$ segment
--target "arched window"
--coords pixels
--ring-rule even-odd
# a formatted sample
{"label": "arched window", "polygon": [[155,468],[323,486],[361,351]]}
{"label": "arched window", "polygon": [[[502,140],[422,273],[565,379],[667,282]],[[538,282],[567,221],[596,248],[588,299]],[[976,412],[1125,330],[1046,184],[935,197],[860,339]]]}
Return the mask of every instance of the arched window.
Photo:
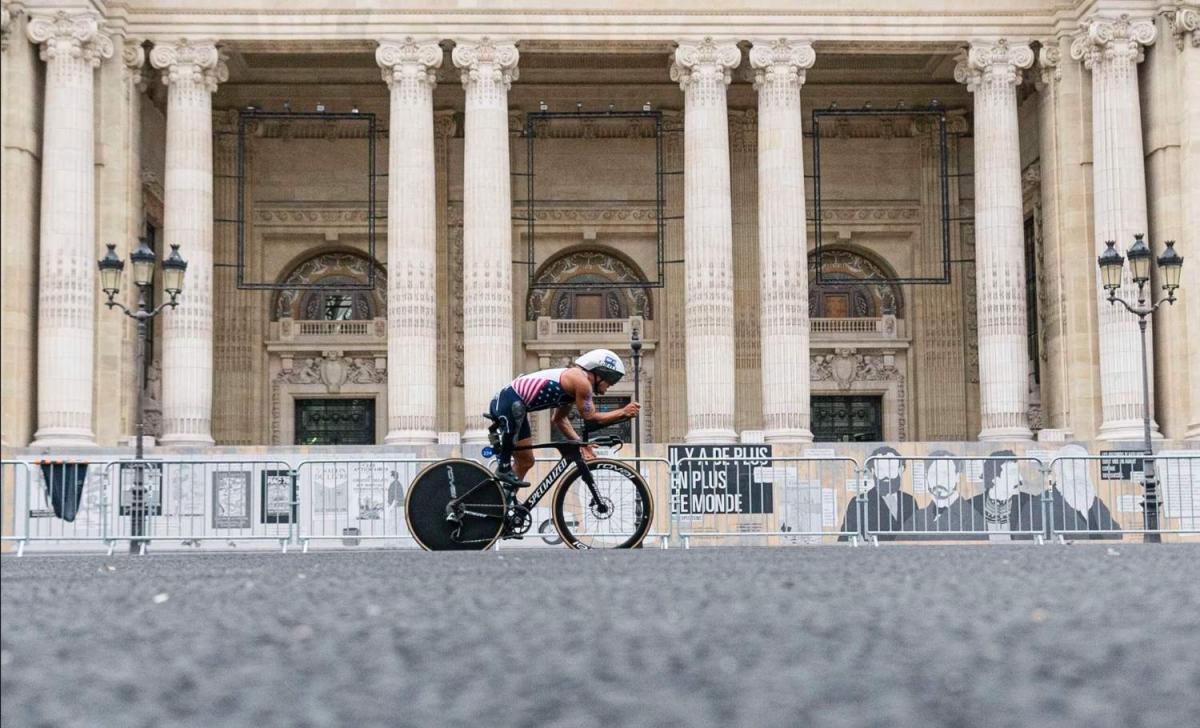
{"label": "arched window", "polygon": [[535,279],[538,284],[572,284],[573,288],[532,288],[527,299],[527,320],[535,320],[541,316],[558,319],[619,319],[637,316],[653,319],[650,296],[646,287],[613,287],[613,283],[645,283],[645,277],[630,264],[610,253],[594,250],[576,250],[552,258],[538,272]]}
{"label": "arched window", "polygon": [[822,253],[824,277],[833,281],[817,285],[816,280],[816,261],[811,255],[808,260],[809,274],[809,318],[878,318],[887,314],[903,318],[904,301],[899,287],[889,281],[896,276],[881,265],[860,254],[844,249],[824,249]]}
{"label": "arched window", "polygon": [[339,289],[338,285],[363,286],[368,280],[368,261],[365,256],[351,252],[330,252],[319,254],[305,260],[293,268],[283,281],[284,286],[291,284],[297,286],[318,284],[326,287],[315,289],[288,288],[277,295],[273,308],[274,319],[289,318],[300,320],[366,320],[386,316],[386,272],[377,263],[375,269],[375,287],[371,291]]}

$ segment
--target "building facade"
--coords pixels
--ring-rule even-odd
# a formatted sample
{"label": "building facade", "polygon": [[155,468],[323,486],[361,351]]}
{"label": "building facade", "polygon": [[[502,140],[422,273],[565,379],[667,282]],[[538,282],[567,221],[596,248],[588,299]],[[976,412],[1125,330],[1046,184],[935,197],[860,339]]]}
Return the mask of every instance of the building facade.
{"label": "building facade", "polygon": [[[1095,259],[1107,239],[1123,249],[1141,232],[1158,254],[1169,239],[1186,259],[1179,303],[1158,313],[1151,332],[1155,430],[1168,439],[1200,440],[1200,335],[1200,223],[1200,15],[1195,4],[1125,0],[979,2],[951,15],[929,0],[876,4],[860,1],[689,3],[431,3],[420,12],[339,0],[271,2],[3,2],[3,444],[61,448],[122,443],[136,430],[137,387],[146,387],[149,430],[164,446],[481,442],[488,399],[518,372],[558,365],[598,345],[628,354],[633,332],[641,338],[642,439],[653,442],[1140,440],[1143,425],[1137,320],[1103,300]],[[135,326],[104,306],[95,263],[110,242],[126,255],[142,235],[160,256],[173,244],[190,263],[180,306],[156,319],[144,367],[137,364]],[[600,404],[616,407],[635,394],[631,375]],[[121,301],[137,303],[128,270]]]}

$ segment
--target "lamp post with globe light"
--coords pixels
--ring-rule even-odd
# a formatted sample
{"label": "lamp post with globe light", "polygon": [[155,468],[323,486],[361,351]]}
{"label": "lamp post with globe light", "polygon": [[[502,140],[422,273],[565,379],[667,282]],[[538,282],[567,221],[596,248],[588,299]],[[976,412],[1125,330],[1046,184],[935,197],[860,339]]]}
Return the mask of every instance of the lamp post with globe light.
{"label": "lamp post with globe light", "polygon": [[[129,256],[132,264],[134,282],[138,288],[138,305],[134,311],[114,299],[120,290],[121,279],[125,264],[116,253],[114,244],[107,244],[107,254],[98,261],[102,288],[107,297],[106,307],[119,309],[138,323],[138,372],[144,372],[149,322],[168,307],[178,307],[178,297],[182,293],[187,263],[180,255],[178,245],[171,245],[171,254],[162,261],[164,288],[168,299],[151,310],[148,306],[148,292],[153,283],[154,271],[157,261],[154,253],[144,237],[139,239],[139,245]],[[131,553],[145,553],[146,541],[142,538],[145,534],[145,470],[143,441],[145,430],[144,382],[139,382],[137,389],[137,410],[138,416],[135,455],[135,481],[131,496]]]}
{"label": "lamp post with globe light", "polygon": [[[1145,289],[1151,278],[1152,253],[1142,234],[1136,234],[1134,243],[1128,248],[1124,257],[1115,249],[1115,241],[1107,241],[1107,247],[1098,258],[1103,288],[1107,291],[1110,304],[1120,303],[1126,310],[1137,316],[1141,335],[1141,352],[1143,389],[1144,459],[1144,541],[1148,543],[1160,543],[1159,524],[1159,499],[1151,436],[1149,390],[1146,341],[1147,319],[1164,303],[1172,304],[1176,301],[1175,292],[1179,285],[1183,259],[1174,248],[1175,241],[1166,241],[1165,249],[1156,262],[1160,272],[1162,289],[1167,295],[1151,302],[1152,292]],[[1137,286],[1137,301],[1134,305],[1116,295],[1122,284],[1125,257],[1128,258],[1132,280]]]}

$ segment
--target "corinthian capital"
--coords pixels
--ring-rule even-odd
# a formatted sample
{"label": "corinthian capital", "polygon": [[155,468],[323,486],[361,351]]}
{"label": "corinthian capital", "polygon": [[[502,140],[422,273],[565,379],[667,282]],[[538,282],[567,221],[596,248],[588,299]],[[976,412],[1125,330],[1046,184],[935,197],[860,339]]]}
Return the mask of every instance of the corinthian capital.
{"label": "corinthian capital", "polygon": [[228,80],[228,69],[224,59],[214,41],[183,39],[176,42],[156,42],[150,53],[150,61],[152,66],[163,71],[163,81],[166,85],[185,83],[193,83],[202,85],[211,93],[216,91],[218,84]]}
{"label": "corinthian capital", "polygon": [[675,52],[670,70],[671,79],[679,83],[685,91],[693,83],[711,81],[728,85],[731,80],[731,71],[739,65],[741,58],[740,51],[735,42],[716,42],[709,36],[698,42],[681,41]]}
{"label": "corinthian capital", "polygon": [[443,51],[436,41],[419,42],[411,37],[407,37],[402,41],[380,41],[376,53],[376,60],[382,71],[382,77],[389,89],[397,82],[413,81],[427,84],[432,89],[436,84],[436,69],[441,67],[443,60]]}
{"label": "corinthian capital", "polygon": [[1028,44],[1022,43],[1010,46],[1006,39],[999,39],[995,43],[983,42],[973,42],[967,51],[960,54],[954,72],[956,81],[967,84],[969,91],[973,92],[982,84],[1006,84],[1014,87],[1020,83],[1022,75],[1020,70],[1029,68],[1033,64],[1034,55]]}
{"label": "corinthian capital", "polygon": [[1043,42],[1038,54],[1039,80],[1039,88],[1043,86],[1052,86],[1061,79],[1061,51],[1056,40],[1050,39]]}
{"label": "corinthian capital", "polygon": [[781,38],[771,41],[754,41],[749,54],[750,63],[755,72],[755,88],[775,82],[802,84],[805,82],[806,70],[815,63],[815,53],[809,41],[798,41]]}
{"label": "corinthian capital", "polygon": [[1175,9],[1167,14],[1171,31],[1178,49],[1182,51],[1185,46],[1185,38],[1190,37],[1190,45],[1194,48],[1200,48],[1200,7],[1180,3]]}
{"label": "corinthian capital", "polygon": [[477,41],[462,41],[457,43],[452,54],[452,60],[455,66],[462,70],[462,82],[465,88],[479,82],[488,82],[504,85],[505,89],[509,88],[512,81],[517,80],[519,76],[518,67],[519,54],[514,43],[494,41],[487,36]]}
{"label": "corinthian capital", "polygon": [[1082,32],[1073,41],[1071,47],[1071,57],[1076,60],[1082,60],[1087,68],[1092,69],[1095,64],[1104,62],[1123,61],[1141,62],[1143,58],[1143,47],[1152,44],[1156,38],[1157,30],[1153,22],[1146,20],[1132,21],[1129,15],[1125,14],[1115,20],[1098,17],[1093,17],[1081,23]]}
{"label": "corinthian capital", "polygon": [[70,14],[60,11],[53,16],[36,16],[31,19],[26,29],[29,39],[40,46],[40,59],[48,62],[57,58],[79,58],[93,66],[98,66],[102,59],[112,57],[114,50],[113,43],[108,35],[100,31],[98,16],[92,13]]}

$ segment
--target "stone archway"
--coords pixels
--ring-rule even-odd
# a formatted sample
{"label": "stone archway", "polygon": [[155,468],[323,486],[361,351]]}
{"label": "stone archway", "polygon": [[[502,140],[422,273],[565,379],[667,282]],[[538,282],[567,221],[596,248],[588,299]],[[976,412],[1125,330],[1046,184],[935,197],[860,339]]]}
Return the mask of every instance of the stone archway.
{"label": "stone archway", "polygon": [[599,318],[627,318],[631,316],[640,316],[645,319],[653,319],[651,298],[647,287],[613,287],[612,284],[647,283],[646,278],[629,263],[609,252],[590,249],[569,251],[552,258],[535,275],[535,284],[580,284],[580,288],[571,289],[553,288],[531,288],[527,300],[526,317],[530,322],[542,317],[561,319],[579,318],[577,293],[581,290],[602,297]]}
{"label": "stone archway", "polygon": [[[337,285],[362,286],[367,283],[369,262],[366,256],[355,252],[340,251],[319,253],[306,259],[292,269],[281,282],[283,286],[290,286],[276,295],[272,309],[272,320],[288,318],[299,320],[311,320],[321,318],[319,310],[322,294],[339,292]],[[350,296],[354,319],[387,318],[386,270],[376,262],[373,290],[340,291]],[[321,284],[331,287],[318,290],[302,289],[298,286]]]}
{"label": "stone archway", "polygon": [[[875,318],[886,315],[905,318],[904,296],[899,286],[891,282],[896,276],[883,265],[854,250],[840,249],[822,250],[822,265],[824,274],[836,280],[818,285],[816,281],[816,261],[814,255],[808,257],[809,279],[809,310],[811,318],[845,318],[864,317]],[[838,316],[844,298],[846,313]]]}

